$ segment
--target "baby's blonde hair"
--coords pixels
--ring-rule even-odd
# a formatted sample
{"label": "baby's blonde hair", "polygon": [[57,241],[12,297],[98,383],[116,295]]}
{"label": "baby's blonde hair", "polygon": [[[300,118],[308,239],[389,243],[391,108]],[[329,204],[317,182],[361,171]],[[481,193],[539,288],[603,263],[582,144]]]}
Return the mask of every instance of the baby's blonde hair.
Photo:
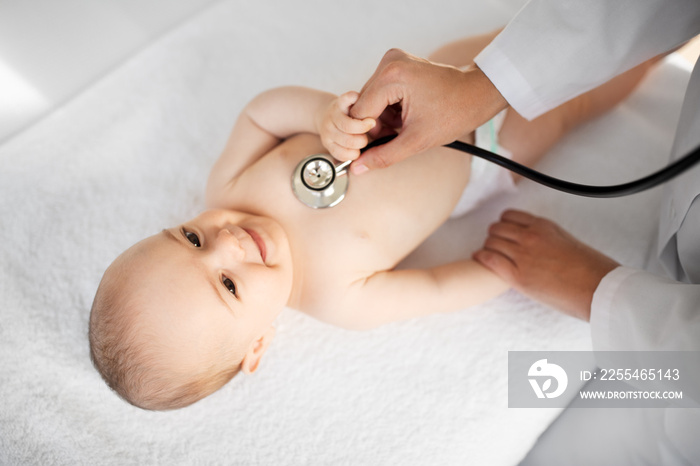
{"label": "baby's blonde hair", "polygon": [[148,309],[138,309],[144,305],[130,298],[128,293],[124,293],[114,284],[119,282],[119,269],[106,272],[99,286],[92,306],[89,325],[90,356],[93,364],[109,387],[130,404],[146,410],[169,410],[185,407],[213,393],[232,379],[240,371],[240,362],[231,353],[192,373],[185,374],[167,370],[163,363],[165,348],[158,343],[158,339],[149,337],[140,332],[139,324],[133,316]]}

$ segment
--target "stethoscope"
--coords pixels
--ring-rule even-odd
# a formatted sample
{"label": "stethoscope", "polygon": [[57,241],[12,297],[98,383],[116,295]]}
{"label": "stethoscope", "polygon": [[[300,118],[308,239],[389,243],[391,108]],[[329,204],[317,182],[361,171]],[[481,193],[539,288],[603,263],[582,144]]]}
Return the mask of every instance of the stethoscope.
{"label": "stethoscope", "polygon": [[[574,183],[548,176],[511,160],[479,147],[459,141],[444,146],[464,152],[496,164],[533,181],[553,189],[581,196],[600,198],[620,197],[637,193],[648,189],[670,180],[690,168],[700,160],[700,147],[696,148],[685,156],[652,174],[631,182],[609,186],[594,186]],[[305,158],[297,166],[292,176],[292,189],[297,198],[306,205],[315,209],[319,209],[336,206],[344,199],[349,185],[348,168],[352,161],[338,162],[328,154],[316,154]],[[390,135],[371,142],[361,152],[388,142],[397,135]]]}
{"label": "stethoscope", "polygon": [[345,161],[336,165],[333,158],[329,155],[323,154],[316,154],[305,158],[298,164],[292,176],[292,189],[297,198],[303,203],[310,207],[317,209],[335,206],[343,200],[347,191],[349,183],[347,170],[352,160]]}

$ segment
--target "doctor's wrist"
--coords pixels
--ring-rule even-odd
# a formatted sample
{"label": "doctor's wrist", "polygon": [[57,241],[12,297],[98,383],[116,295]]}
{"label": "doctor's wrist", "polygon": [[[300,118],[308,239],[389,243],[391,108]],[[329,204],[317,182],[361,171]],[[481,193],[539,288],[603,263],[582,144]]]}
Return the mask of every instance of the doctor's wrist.
{"label": "doctor's wrist", "polygon": [[620,264],[599,252],[599,257],[591,258],[590,267],[587,273],[582,274],[580,285],[582,291],[580,301],[572,306],[573,316],[589,322],[593,306],[594,298],[596,291],[605,277],[611,272],[620,266]]}
{"label": "doctor's wrist", "polygon": [[466,130],[471,131],[482,125],[501,111],[508,107],[508,103],[501,93],[480,68],[474,64],[465,67],[461,69],[464,77],[461,88],[462,105],[465,121],[463,126]]}

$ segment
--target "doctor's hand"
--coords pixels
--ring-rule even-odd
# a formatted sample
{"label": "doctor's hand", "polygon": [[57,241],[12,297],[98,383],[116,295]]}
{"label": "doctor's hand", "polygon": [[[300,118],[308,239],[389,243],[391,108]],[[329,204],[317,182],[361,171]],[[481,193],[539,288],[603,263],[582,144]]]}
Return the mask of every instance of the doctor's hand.
{"label": "doctor's hand", "polygon": [[546,219],[537,217],[525,212],[514,210],[509,210],[503,213],[500,221],[490,226],[489,235],[482,249],[474,253],[474,259],[497,274],[513,287],[529,297],[558,309],[571,316],[589,321],[593,295],[603,277],[618,266],[617,262],[579,241],[556,224]]}
{"label": "doctor's hand", "polygon": [[449,66],[436,64],[393,48],[385,54],[374,74],[364,86],[357,101],[350,110],[350,115],[357,119],[372,118],[379,122],[370,134],[373,138],[393,131],[400,135],[390,142],[366,151],[353,164],[352,173],[359,174],[370,169],[385,167],[426,149],[450,143],[475,129],[507,106],[507,102],[483,72],[476,65],[464,70]]}

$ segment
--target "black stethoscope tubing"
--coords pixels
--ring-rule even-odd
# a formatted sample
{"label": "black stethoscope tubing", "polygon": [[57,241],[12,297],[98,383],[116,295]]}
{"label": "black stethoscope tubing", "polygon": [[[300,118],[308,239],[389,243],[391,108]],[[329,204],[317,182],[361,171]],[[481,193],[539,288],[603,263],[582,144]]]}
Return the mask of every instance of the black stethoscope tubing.
{"label": "black stethoscope tubing", "polygon": [[[556,190],[580,196],[599,198],[607,198],[620,197],[638,193],[666,182],[687,170],[700,161],[700,147],[696,148],[686,155],[658,171],[639,179],[623,184],[604,186],[597,186],[574,183],[549,176],[487,150],[461,141],[456,141],[444,146],[464,152],[496,164],[535,182]],[[397,135],[389,135],[373,141],[363,148],[362,152],[376,146],[384,144],[394,139]]]}

